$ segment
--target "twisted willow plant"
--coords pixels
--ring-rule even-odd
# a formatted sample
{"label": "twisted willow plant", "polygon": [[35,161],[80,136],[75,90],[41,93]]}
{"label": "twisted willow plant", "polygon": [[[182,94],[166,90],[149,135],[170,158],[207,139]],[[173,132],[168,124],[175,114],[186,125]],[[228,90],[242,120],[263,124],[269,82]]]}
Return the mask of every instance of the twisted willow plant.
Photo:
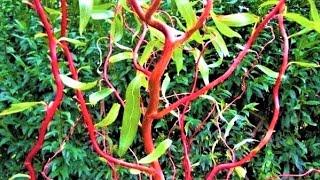
{"label": "twisted willow plant", "polygon": [[[192,87],[190,91],[174,102],[168,102],[164,108],[161,99],[162,87],[165,82],[160,82],[166,77],[165,73],[173,57],[175,50],[180,49],[191,40],[197,40],[196,36],[201,34],[199,30],[206,32],[205,25],[207,18],[216,16],[212,13],[213,1],[209,0],[204,1],[201,15],[193,20],[187,22],[187,28],[182,32],[167,24],[155,15],[159,10],[161,0],[153,0],[147,8],[142,8],[137,0],[128,0],[127,4],[140,20],[143,30],[132,53],[133,65],[137,72],[137,77],[127,86],[126,100],[122,99],[121,95],[113,85],[108,76],[108,67],[112,59],[112,45],[116,43],[115,30],[109,34],[109,52],[104,62],[102,77],[104,81],[124,109],[118,156],[125,154],[134,139],[142,113],[141,129],[142,139],[147,157],[136,163],[130,163],[116,157],[112,153],[101,149],[96,137],[96,129],[81,88],[74,86],[76,96],[85,125],[89,134],[90,141],[95,152],[104,159],[113,171],[113,179],[119,179],[115,165],[119,165],[129,169],[134,169],[145,173],[154,179],[165,179],[163,171],[158,159],[170,145],[170,141],[161,142],[156,149],[152,137],[154,129],[153,125],[155,121],[165,121],[163,118],[171,113],[177,117],[180,130],[180,134],[183,151],[183,158],[182,165],[184,173],[184,178],[188,180],[192,179],[192,166],[189,157],[192,140],[185,132],[185,119],[191,103],[217,86],[224,83],[233,73],[245,57],[260,34],[272,19],[277,19],[282,41],[282,62],[277,75],[273,90],[273,98],[274,108],[272,118],[266,133],[255,148],[240,159],[233,158],[232,162],[214,165],[205,178],[214,179],[221,170],[230,170],[229,174],[235,168],[249,162],[270,140],[279,117],[280,106],[279,101],[279,93],[281,82],[288,64],[289,45],[284,23],[285,0],[280,0],[257,25],[241,50],[224,73],[212,81],[206,82],[204,86],[199,89],[197,81],[199,72],[203,75],[200,65],[202,56],[209,43],[203,43],[203,51],[199,52],[196,62]],[[61,0],[61,24],[60,39],[55,36],[52,25],[40,1],[34,0],[28,3],[37,13],[42,23],[48,40],[51,68],[56,87],[54,101],[47,107],[45,116],[40,126],[38,138],[34,146],[27,155],[24,163],[32,180],[38,178],[32,163],[33,159],[42,147],[48,127],[63,99],[64,84],[71,86],[59,72],[59,63],[57,57],[57,48],[61,47],[73,78],[69,81],[78,83],[78,71],[74,64],[68,40],[68,17],[67,0]],[[162,54],[154,63],[153,58],[147,57],[147,62],[139,62],[139,47],[146,42],[145,38],[147,33],[151,28],[160,32],[159,36],[163,36]],[[139,94],[141,85],[133,82],[144,83],[147,88],[148,100],[144,100],[140,103],[140,97],[133,97]],[[123,9],[128,10],[118,3],[114,11],[114,24]],[[196,132],[201,131],[205,121],[197,128]],[[88,5],[93,1],[78,1]],[[141,112],[143,104],[146,103],[145,112]],[[128,126],[131,131],[127,132]],[[140,164],[150,164],[149,166]]]}

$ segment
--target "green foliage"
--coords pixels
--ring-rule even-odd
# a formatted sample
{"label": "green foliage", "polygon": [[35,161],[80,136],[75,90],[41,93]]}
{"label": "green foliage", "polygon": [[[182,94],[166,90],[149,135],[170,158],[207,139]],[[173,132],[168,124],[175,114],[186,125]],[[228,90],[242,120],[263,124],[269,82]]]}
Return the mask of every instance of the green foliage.
{"label": "green foliage", "polygon": [[[105,1],[86,1],[70,0],[69,5],[69,36],[58,40],[65,40],[72,44],[72,50],[81,81],[67,80],[66,85],[78,89],[88,89],[85,94],[91,105],[90,109],[99,131],[104,132],[106,139],[98,135],[98,142],[102,145],[104,141],[111,153],[118,152],[126,161],[135,162],[134,156],[126,150],[130,147],[139,159],[146,156],[142,142],[138,132],[140,117],[143,113],[141,105],[147,103],[146,93],[142,86],[146,86],[141,75],[137,76],[132,66],[132,50],[137,40],[137,34],[133,34],[125,27],[125,23],[135,31],[140,31],[141,27],[136,17],[128,10],[123,16],[114,15],[115,2]],[[320,36],[318,29],[319,16],[316,10],[320,8],[319,1],[305,0],[289,0],[287,10],[287,30],[290,35],[290,63],[281,90],[281,117],[271,142],[250,163],[236,169],[231,179],[240,179],[244,176],[249,179],[277,179],[281,173],[297,173],[320,167],[320,132],[318,127],[320,122],[320,89],[319,68]],[[193,167],[193,174],[196,179],[202,179],[214,164],[230,161],[230,153],[219,139],[225,137],[228,145],[236,150],[236,158],[239,159],[255,146],[264,134],[273,111],[271,91],[281,58],[280,40],[276,39],[266,47],[258,59],[254,52],[260,52],[262,46],[272,38],[271,30],[267,27],[249,54],[231,78],[199,99],[193,102],[187,115],[185,130],[190,138],[212,107],[215,111],[201,131],[196,134],[190,149],[190,156]],[[9,110],[11,104],[43,101],[49,104],[55,96],[55,88],[50,71],[49,60],[47,56],[47,41],[37,14],[20,1],[2,0],[0,8],[0,28],[1,32],[0,41],[0,111]],[[198,88],[224,73],[239,50],[235,44],[244,44],[254,25],[275,1],[250,0],[246,1],[234,0],[229,2],[215,1],[213,19],[209,19],[204,28],[193,36],[193,40],[174,52],[173,61],[167,68],[167,74],[162,82],[162,96],[174,95],[166,99],[171,103],[179,97],[174,94],[188,92],[193,79],[194,65],[202,49],[201,42],[211,41],[202,57]],[[70,130],[75,125],[74,131],[58,156],[53,159],[49,168],[48,175],[54,179],[111,179],[111,170],[93,151],[87,137],[74,96],[73,89],[65,88],[65,98],[48,130],[43,148],[34,161],[37,172],[41,172],[44,164],[60,147]],[[44,116],[43,106],[34,105],[31,110],[21,111],[32,106],[23,106],[18,113],[0,117],[0,173],[3,179],[26,174],[23,163],[26,154],[34,143],[38,132],[39,125]],[[183,179],[181,160],[183,153],[175,115],[179,112],[174,110],[171,115],[154,123],[155,130],[153,135],[156,146],[155,155],[147,160],[159,159],[167,178],[172,175],[172,167],[166,152],[170,152],[177,167],[177,179]],[[192,25],[202,6],[197,1],[175,0],[177,1],[162,1],[161,8],[172,16],[174,27],[182,31]],[[113,84],[127,103],[123,111],[116,102],[111,90],[97,87],[97,83],[101,76],[99,62],[108,50],[109,41],[104,38],[109,32],[117,43],[110,59],[109,76]],[[163,40],[157,31],[150,31],[147,36],[148,44],[143,44],[139,52],[139,63],[144,64],[150,59],[155,62],[160,56]],[[55,28],[55,35],[59,37],[60,12],[58,2],[50,0],[42,0],[43,4]],[[67,74],[68,68],[60,49],[58,49],[61,74]],[[117,167],[120,177],[137,178],[127,170]],[[232,104],[228,104],[242,92],[243,84],[247,88],[241,99]],[[168,17],[161,12],[155,15],[168,23]],[[98,102],[104,103],[103,111],[110,110],[106,115],[102,113]],[[275,35],[279,35],[276,24],[271,22]],[[319,175],[311,174],[309,179],[320,179]],[[221,173],[218,178],[225,179],[225,174]],[[173,127],[173,133],[168,135],[169,130]],[[92,82],[88,84],[79,81]],[[163,147],[160,142],[166,142]]]}

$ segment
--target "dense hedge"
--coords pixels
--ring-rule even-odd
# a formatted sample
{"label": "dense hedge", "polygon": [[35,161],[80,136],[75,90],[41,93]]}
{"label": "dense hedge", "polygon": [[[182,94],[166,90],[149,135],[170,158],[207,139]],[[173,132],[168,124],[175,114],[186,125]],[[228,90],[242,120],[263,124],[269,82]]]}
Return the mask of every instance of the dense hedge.
{"label": "dense hedge", "polygon": [[[320,117],[320,78],[319,68],[301,66],[293,64],[288,67],[281,89],[281,116],[272,140],[252,161],[245,165],[247,179],[277,179],[282,173],[301,173],[320,166],[320,133],[319,129]],[[46,38],[36,36],[43,31],[36,13],[25,4],[20,1],[2,0],[0,8],[0,48],[0,110],[8,108],[11,103],[38,101],[50,102],[53,98],[54,85],[50,71]],[[216,99],[221,108],[225,107],[242,92],[242,86],[246,87],[244,95],[224,111],[223,117],[229,122],[236,114],[240,117],[232,128],[228,140],[229,145],[234,145],[248,138],[261,139],[265,132],[272,113],[272,88],[274,80],[253,65],[259,64],[277,71],[281,61],[281,39],[277,38],[265,48],[258,60],[255,53],[250,53],[231,78],[207,94]],[[66,142],[62,151],[52,161],[49,171],[50,178],[67,179],[110,179],[111,171],[93,151],[90,145],[72,89],[66,87],[64,100],[50,125],[43,148],[34,161],[35,169],[40,172],[47,160],[51,158],[74,126],[74,131]],[[25,156],[36,140],[40,122],[44,115],[43,105],[19,113],[0,117],[0,177],[6,179],[18,173],[27,174],[23,164]],[[97,71],[100,57],[97,45],[98,39],[107,35],[110,30],[110,23],[100,20],[90,21],[83,36],[78,33],[79,14],[77,0],[71,0],[69,4],[69,37],[83,41],[86,45],[72,48],[77,68],[83,68],[79,71],[81,80],[88,82],[101,78]],[[195,179],[201,179],[213,166],[212,158],[221,163],[229,160],[227,149],[223,143],[213,144],[220,134],[214,123],[215,113],[203,129],[195,138],[191,147],[190,155]],[[320,58],[320,33],[313,31],[290,39],[290,61],[302,61],[319,64]],[[177,179],[182,179],[181,157],[183,155],[176,118],[167,116],[166,120],[155,123],[153,136],[157,142],[167,139],[170,128],[175,127],[170,137],[173,141],[170,151],[171,156],[177,167]],[[170,64],[167,71],[172,80],[166,94],[182,93],[189,90],[194,63],[193,56],[186,52],[182,71],[178,74],[174,63]],[[262,17],[267,12],[268,8],[257,9],[263,1],[255,0],[244,1],[235,0],[215,3],[213,11],[217,14],[230,14],[240,12],[249,12]],[[237,45],[244,44],[251,32],[253,25],[242,28],[233,28],[241,35],[243,39],[223,37],[230,53],[219,66],[210,70],[210,81],[226,70],[239,49]],[[125,89],[135,74],[130,60],[111,64],[109,72],[110,78],[121,94],[124,95]],[[186,132],[191,136],[193,131],[210,110],[212,105],[206,100],[200,99],[193,102],[186,120]],[[259,52],[266,42],[272,39],[271,26],[276,37],[280,37],[277,24],[272,21],[269,28],[265,29],[251,50]],[[106,130],[111,149],[116,149],[120,131],[121,117]],[[299,1],[287,1],[288,11],[298,13],[308,17],[310,9],[307,0]],[[125,46],[133,48],[136,41],[130,31],[126,29],[123,37],[119,43]],[[160,7],[173,16],[180,17],[175,4],[171,1],[165,1]],[[209,45],[204,56],[208,64],[220,59],[213,46]],[[172,167],[167,155],[159,158],[168,180],[172,174]],[[145,156],[140,138],[139,136],[131,147],[139,158]],[[243,145],[236,153],[238,159],[254,147],[255,141]],[[292,34],[303,28],[297,23],[286,21],[288,34]],[[90,106],[90,110],[97,123],[101,119],[100,106]],[[50,17],[58,34],[59,19],[57,14],[51,12]],[[119,168],[120,177],[137,178],[126,169]],[[60,68],[62,72],[67,73],[67,65],[63,60],[62,52],[59,51]],[[137,27],[137,21],[132,18],[132,14],[126,13],[125,17],[131,27]],[[58,10],[58,2],[47,0],[42,3],[47,7]],[[107,52],[107,41],[102,40],[99,47],[103,53]],[[109,108],[116,99],[110,96],[105,102],[105,107]],[[130,152],[123,158],[132,163],[136,160]],[[319,179],[319,174],[310,174],[309,179]],[[92,92],[98,91],[99,87],[86,92],[86,98]],[[233,179],[239,179],[239,173],[233,173]],[[113,54],[122,52],[118,47]],[[225,130],[227,124],[223,123],[221,129]],[[318,9],[320,8],[320,2],[316,1]],[[161,54],[155,53],[155,59]],[[215,144],[214,154],[211,150]],[[249,69],[251,74],[245,74]],[[194,43],[196,47],[201,45]],[[103,139],[99,137],[101,144]]]}

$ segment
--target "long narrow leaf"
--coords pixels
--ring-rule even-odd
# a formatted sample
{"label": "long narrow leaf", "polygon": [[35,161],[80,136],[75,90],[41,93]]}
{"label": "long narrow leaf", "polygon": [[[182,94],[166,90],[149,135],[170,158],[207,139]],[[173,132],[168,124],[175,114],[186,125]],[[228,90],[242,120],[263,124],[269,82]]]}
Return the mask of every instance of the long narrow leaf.
{"label": "long narrow leaf", "polygon": [[145,164],[147,164],[152,162],[156,160],[165,153],[167,149],[171,146],[172,142],[172,140],[168,139],[165,140],[160,143],[159,144],[152,152],[145,157],[138,161],[138,163]]}
{"label": "long narrow leaf", "polygon": [[141,116],[140,101],[140,93],[141,83],[140,83],[144,77],[140,75],[137,75],[130,83],[126,91],[126,104],[124,109],[124,113],[122,121],[122,125],[121,127],[119,145],[118,154],[120,157],[124,155],[126,153],[130,146],[133,142],[136,136],[139,122]]}
{"label": "long narrow leaf", "polygon": [[45,103],[41,101],[39,102],[27,102],[12,104],[11,105],[8,109],[3,110],[0,114],[0,116],[1,116],[17,113],[33,107],[34,106],[40,104],[45,104]]}

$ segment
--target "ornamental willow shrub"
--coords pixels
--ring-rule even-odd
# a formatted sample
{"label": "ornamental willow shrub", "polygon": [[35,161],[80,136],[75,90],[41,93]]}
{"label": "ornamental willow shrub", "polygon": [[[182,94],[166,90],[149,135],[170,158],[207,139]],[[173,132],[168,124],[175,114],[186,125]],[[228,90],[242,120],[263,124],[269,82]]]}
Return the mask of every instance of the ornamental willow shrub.
{"label": "ornamental willow shrub", "polygon": [[[288,10],[285,0],[268,1],[257,6],[259,11],[266,11],[261,17],[248,12],[239,12],[223,15],[223,10],[228,8],[221,3],[215,8],[215,3],[211,0],[196,3],[186,0],[141,2],[132,0],[108,3],[97,0],[61,1],[57,4],[51,1],[32,0],[23,3],[35,12],[28,21],[34,24],[36,14],[41,26],[35,24],[32,32],[26,24],[16,20],[15,24],[22,34],[34,33],[33,41],[16,32],[12,32],[19,40],[21,51],[33,50],[23,56],[30,57],[23,61],[11,46],[6,47],[7,53],[14,57],[15,61],[27,74],[21,73],[25,77],[19,89],[38,78],[42,83],[28,90],[40,93],[33,98],[27,90],[22,99],[40,99],[44,97],[45,101],[26,101],[18,103],[16,99],[12,98],[13,104],[1,112],[0,116],[4,117],[2,133],[3,139],[0,144],[5,144],[13,138],[14,133],[21,133],[27,137],[20,141],[16,138],[17,145],[26,155],[17,158],[24,158],[24,166],[29,174],[16,174],[13,178],[25,177],[33,179],[42,178],[98,178],[103,177],[117,179],[127,176],[149,177],[153,179],[234,178],[257,178],[261,179],[308,175],[315,172],[319,162],[301,168],[301,157],[307,157],[306,144],[319,144],[319,139],[309,138],[305,144],[289,136],[283,140],[280,135],[276,137],[277,146],[290,147],[297,143],[303,152],[281,152],[292,154],[298,170],[309,169],[306,173],[298,175],[290,174],[290,169],[280,172],[280,163],[291,158],[283,156],[279,163],[269,164],[276,161],[274,147],[267,146],[264,153],[265,157],[259,158],[257,167],[261,167],[260,172],[251,164],[256,156],[270,141],[274,133],[282,130],[294,123],[291,119],[277,127],[280,115],[286,117],[283,113],[300,109],[301,102],[296,105],[281,103],[280,87],[283,80],[286,86],[294,85],[295,79],[285,75],[286,70],[292,66],[299,66],[313,70],[319,67],[318,63],[306,62],[301,47],[290,51],[289,38],[300,37],[300,42],[293,44],[298,46],[306,35],[318,40],[320,18],[315,2],[308,0],[310,8],[310,19]],[[300,111],[304,122],[298,127],[318,126],[312,117],[316,116],[313,112]],[[319,92],[319,85],[315,90],[296,87],[299,91],[311,91],[315,99],[305,99],[302,104],[316,106],[320,104],[315,94]],[[15,122],[12,114],[25,111],[23,115],[30,118],[25,126]],[[285,20],[294,22],[304,28],[300,31],[287,33]],[[23,143],[35,137],[35,127],[39,127],[39,132],[29,151]],[[18,156],[13,152],[19,150],[7,145],[1,152],[13,153],[12,158]],[[283,99],[295,98],[295,90],[289,89]],[[7,70],[3,74],[15,76],[13,70]],[[49,61],[45,61],[46,49],[49,49]],[[12,76],[4,83],[16,83]],[[294,61],[289,61],[289,53],[294,54]],[[40,121],[41,108],[44,107],[43,119]],[[90,172],[92,168],[98,174],[93,176]],[[99,157],[89,154],[93,150]],[[95,42],[93,46],[86,46],[91,42]],[[19,129],[13,131],[12,125]],[[296,70],[303,73],[307,76],[307,72]],[[47,92],[53,89],[53,94]],[[79,15],[79,22],[75,17]],[[37,157],[41,150],[41,157]],[[315,158],[320,154],[313,154]]]}

